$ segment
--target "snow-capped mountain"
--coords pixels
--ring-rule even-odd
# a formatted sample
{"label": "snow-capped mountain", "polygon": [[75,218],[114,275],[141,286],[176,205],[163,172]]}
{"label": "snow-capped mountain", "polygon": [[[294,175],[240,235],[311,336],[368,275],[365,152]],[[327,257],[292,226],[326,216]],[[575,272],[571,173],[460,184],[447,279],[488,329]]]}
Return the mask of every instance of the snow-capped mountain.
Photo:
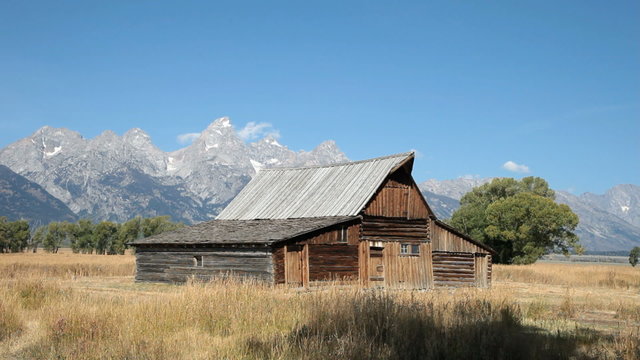
{"label": "snow-capped mountain", "polygon": [[146,216],[171,215],[174,219],[191,223],[213,218],[240,190],[261,167],[272,167],[312,165],[346,161],[346,157],[331,140],[310,151],[295,152],[280,144],[272,136],[248,145],[241,139],[228,118],[220,118],[209,125],[191,145],[168,154],[157,148],[146,133],[140,129],[131,129],[121,137],[109,130],[92,139],[85,139],[79,133],[66,129],[43,127],[30,136],[0,150],[0,163],[41,186],[80,216],[100,220],[124,221],[136,215]]}

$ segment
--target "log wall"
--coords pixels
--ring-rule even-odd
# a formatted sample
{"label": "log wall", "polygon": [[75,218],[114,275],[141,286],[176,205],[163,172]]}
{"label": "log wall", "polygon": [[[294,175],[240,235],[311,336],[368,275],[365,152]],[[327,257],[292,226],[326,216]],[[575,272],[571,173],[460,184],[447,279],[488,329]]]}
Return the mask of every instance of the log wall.
{"label": "log wall", "polygon": [[425,219],[412,219],[365,216],[362,221],[361,239],[371,241],[395,241],[399,240],[420,241],[427,241],[429,238],[429,222]]}
{"label": "log wall", "polygon": [[433,250],[433,272],[434,284],[437,286],[451,286],[455,287],[464,286],[476,286],[475,263],[475,257],[473,253],[453,252],[445,252]]}
{"label": "log wall", "polygon": [[[223,276],[236,276],[252,278],[268,282],[273,282],[273,263],[271,250],[267,248],[240,248],[218,247],[188,248],[152,246],[137,246],[136,251],[136,281],[144,281],[178,283],[186,281],[191,277],[203,280],[208,280],[214,277]],[[202,257],[201,266],[195,266],[193,257]]]}

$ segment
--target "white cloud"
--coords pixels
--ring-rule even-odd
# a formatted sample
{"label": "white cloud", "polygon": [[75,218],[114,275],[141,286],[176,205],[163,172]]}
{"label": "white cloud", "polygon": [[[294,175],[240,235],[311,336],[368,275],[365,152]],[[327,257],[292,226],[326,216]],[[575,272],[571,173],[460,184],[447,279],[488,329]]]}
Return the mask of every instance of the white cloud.
{"label": "white cloud", "polygon": [[178,143],[183,144],[189,144],[191,143],[200,136],[200,133],[184,133],[186,134],[181,134],[177,136],[177,139]]}
{"label": "white cloud", "polygon": [[507,161],[501,166],[505,169],[512,172],[521,173],[529,173],[530,171],[529,167],[523,164],[518,164],[512,161]]}
{"label": "white cloud", "polygon": [[264,122],[260,123],[252,122],[248,122],[245,127],[238,131],[238,134],[243,140],[248,141],[255,140],[261,137],[270,136],[274,138],[279,138],[280,136],[279,131],[273,128],[273,126],[269,123]]}

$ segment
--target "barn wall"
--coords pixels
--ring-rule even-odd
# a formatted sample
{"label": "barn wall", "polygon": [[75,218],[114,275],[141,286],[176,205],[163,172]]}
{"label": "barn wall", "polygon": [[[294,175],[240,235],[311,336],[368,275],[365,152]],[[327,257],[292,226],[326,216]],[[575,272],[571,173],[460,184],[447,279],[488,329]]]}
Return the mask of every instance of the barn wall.
{"label": "barn wall", "polygon": [[309,273],[310,281],[337,280],[352,279],[354,280],[358,278],[358,245],[328,244],[311,244],[309,247]]}
{"label": "barn wall", "polygon": [[[184,282],[191,276],[203,280],[208,280],[214,277],[224,275],[238,276],[252,278],[272,283],[274,279],[274,268],[271,250],[267,248],[232,248],[218,247],[187,249],[183,248],[138,246],[136,250],[136,281],[171,282]],[[194,266],[194,256],[202,256],[202,266]]]}
{"label": "barn wall", "polygon": [[433,250],[432,254],[433,258],[433,272],[434,284],[437,286],[476,286],[475,263],[475,254],[459,252],[445,252]]}
{"label": "barn wall", "polygon": [[364,215],[388,217],[414,219],[427,219],[430,213],[425,201],[417,186],[409,174],[401,169],[390,175],[378,192],[372,198],[364,210]]}
{"label": "barn wall", "polygon": [[[308,253],[308,271],[309,281],[318,281],[348,279],[358,279],[358,247],[360,236],[360,223],[334,226],[322,232],[317,232],[274,246],[273,250],[274,280],[276,284],[285,284],[285,245],[306,245]],[[344,227],[346,231],[346,242],[338,242]]]}
{"label": "barn wall", "polygon": [[283,284],[285,281],[285,277],[284,250],[284,246],[274,247],[272,255],[272,259],[274,266],[274,282],[277,284]]}
{"label": "barn wall", "polygon": [[463,252],[488,254],[488,251],[472,243],[443,227],[431,219],[430,222],[431,240],[434,251]]}
{"label": "barn wall", "polygon": [[423,242],[418,243],[420,247],[420,255],[402,255],[400,252],[401,243],[407,243],[406,242],[388,242],[384,243],[383,258],[384,256],[384,283],[386,288],[426,289],[432,287],[433,280],[431,243]]}
{"label": "barn wall", "polygon": [[392,218],[364,216],[362,223],[361,239],[372,241],[391,241],[404,240],[427,241],[429,236],[429,222],[424,219],[414,219]]}

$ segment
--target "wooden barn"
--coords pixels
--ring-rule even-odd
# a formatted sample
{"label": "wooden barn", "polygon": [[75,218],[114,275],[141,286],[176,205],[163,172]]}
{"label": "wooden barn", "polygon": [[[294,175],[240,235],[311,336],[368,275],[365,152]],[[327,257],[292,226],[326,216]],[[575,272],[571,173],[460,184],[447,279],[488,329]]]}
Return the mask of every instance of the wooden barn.
{"label": "wooden barn", "polygon": [[406,153],[361,161],[314,167],[262,169],[214,220],[136,241],[130,244],[136,247],[136,281],[182,282],[191,277],[206,279],[227,274],[256,278],[270,283],[309,286],[332,280],[354,281],[366,287],[425,289],[437,286],[490,286],[493,250],[461,233],[436,218],[411,176],[414,154]]}

